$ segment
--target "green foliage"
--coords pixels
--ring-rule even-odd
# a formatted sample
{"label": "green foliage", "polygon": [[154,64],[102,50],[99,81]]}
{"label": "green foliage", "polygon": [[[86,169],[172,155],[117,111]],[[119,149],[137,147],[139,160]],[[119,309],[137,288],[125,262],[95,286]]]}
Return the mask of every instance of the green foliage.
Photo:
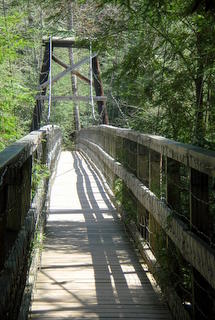
{"label": "green foliage", "polygon": [[38,228],[36,232],[35,231],[34,239],[32,243],[32,253],[35,250],[40,250],[38,251],[42,252],[43,246],[44,241],[46,237],[45,238],[45,234],[42,232],[41,228]]}
{"label": "green foliage", "polygon": [[155,244],[156,250],[156,255],[157,263],[159,266],[156,276],[160,283],[161,287],[165,289],[170,286],[173,287],[180,296],[183,303],[186,301],[192,303],[191,299],[192,289],[192,269],[190,265],[184,260],[180,252],[171,240],[168,237],[168,242],[165,233],[160,232],[156,234]]}
{"label": "green foliage", "polygon": [[116,201],[119,206],[122,204],[122,196],[123,184],[121,179],[120,178],[116,178],[118,179],[115,179],[114,184],[114,193]]}
{"label": "green foliage", "polygon": [[32,169],[32,184],[31,188],[32,194],[32,199],[33,199],[40,184],[43,180],[49,178],[50,174],[49,170],[45,164],[41,164],[40,162],[36,161],[35,162]]}
{"label": "green foliage", "polygon": [[113,189],[117,205],[121,208],[126,215],[126,219],[125,221],[126,223],[132,220],[136,222],[137,218],[137,204],[136,199],[132,193],[131,193],[122,180],[123,179],[117,178],[114,182],[114,189]]}
{"label": "green foliage", "polygon": [[34,40],[35,34],[33,29],[30,25],[27,29],[26,24],[27,14],[24,8],[16,7],[16,5],[11,6],[5,2],[3,7],[0,11],[0,74],[1,72],[0,82],[0,151],[7,145],[19,138],[24,134],[26,134],[29,130],[32,114],[32,109],[34,102],[35,91],[33,89],[34,82],[33,81],[34,70],[28,59],[32,57],[33,51],[36,49],[32,47],[36,44]]}
{"label": "green foliage", "polygon": [[193,9],[194,1],[179,0],[175,1],[152,1],[143,0],[130,2],[130,7],[126,1],[97,1],[103,4],[103,11],[109,11],[110,2],[118,13],[109,20],[101,21],[96,44],[99,50],[107,56],[108,51],[108,63],[103,64],[105,71],[102,78],[106,80],[106,88],[109,92],[108,106],[110,111],[110,121],[115,125],[127,126],[148,133],[160,134],[184,142],[191,142],[208,147],[213,146],[214,136],[214,105],[213,88],[215,83],[214,72],[214,45],[213,40],[215,32],[213,11],[207,10],[203,0],[197,11]]}
{"label": "green foliage", "polygon": [[[26,132],[30,125],[42,54],[41,47],[41,35],[74,36],[80,40],[92,40],[93,50],[98,52],[101,65],[102,77],[108,99],[108,110],[111,124],[132,128],[148,133],[154,133],[185,142],[198,144],[208,148],[214,148],[215,144],[214,122],[215,118],[215,97],[213,89],[215,85],[215,57],[214,42],[215,28],[213,7],[208,6],[208,1],[197,2],[192,0],[186,1],[148,0],[132,1],[122,0],[74,1],[72,5],[74,28],[69,30],[68,25],[70,1],[64,0],[49,0],[45,2],[38,0],[32,2],[24,1],[5,1],[0,16],[0,70],[2,76],[0,80],[0,112],[1,116],[0,129],[0,149]],[[73,103],[54,103],[52,107],[54,109],[51,121],[58,123],[62,126],[67,146],[73,133]],[[54,85],[53,95],[71,95],[71,79],[69,75]],[[80,103],[80,111],[82,126],[88,126],[94,124],[91,107],[85,103]],[[89,95],[89,87],[79,80],[79,95]],[[68,52],[58,51],[56,55],[68,64]],[[75,60],[79,60],[82,55],[81,50],[74,50]],[[53,74],[62,71],[62,68],[53,64]],[[79,70],[86,75],[90,72],[87,65]],[[45,106],[44,119],[47,111]]]}
{"label": "green foliage", "polygon": [[11,62],[15,61],[19,56],[19,52],[29,46],[29,41],[25,38],[24,38],[19,29],[22,23],[22,20],[24,16],[20,14],[16,12],[0,18],[0,28],[1,32],[0,37],[0,65],[4,62],[9,58]]}

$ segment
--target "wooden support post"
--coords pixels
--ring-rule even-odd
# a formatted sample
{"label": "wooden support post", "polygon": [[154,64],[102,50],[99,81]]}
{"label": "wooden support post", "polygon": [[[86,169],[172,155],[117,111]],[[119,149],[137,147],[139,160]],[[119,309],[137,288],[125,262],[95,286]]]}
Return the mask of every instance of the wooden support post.
{"label": "wooden support post", "polygon": [[[204,240],[208,241],[208,240],[212,238],[213,230],[213,218],[209,211],[209,207],[208,176],[194,169],[191,169],[190,184],[190,214],[191,230]],[[207,316],[212,315],[213,311],[213,302],[210,296],[210,291],[212,296],[212,290],[208,282],[201,276],[197,270],[193,268],[193,313],[195,319],[206,319],[202,316],[205,314],[209,319],[213,319]]]}
{"label": "wooden support post", "polygon": [[[115,160],[116,158],[116,136],[114,135],[110,135],[110,143],[111,147],[110,150],[110,154]],[[116,178],[117,177],[114,172],[115,171],[112,171],[111,180],[112,184],[111,185],[112,190],[114,189]]]}
{"label": "wooden support post", "polygon": [[136,175],[137,173],[137,143],[125,138],[123,140],[123,162],[122,162],[125,167],[131,172]]}
{"label": "wooden support post", "polygon": [[[104,91],[101,78],[100,72],[100,68],[98,58],[96,55],[95,57],[93,57],[92,61],[93,77],[96,96],[104,96]],[[98,107],[98,111],[100,118],[101,123],[104,124],[108,125],[109,123],[107,110],[105,101],[98,101],[97,103]]]}
{"label": "wooden support post", "polygon": [[[43,83],[47,82],[49,74],[50,57],[49,50],[49,44],[48,42],[45,46],[43,61],[41,70],[40,75],[39,81],[40,87]],[[44,103],[42,100],[36,100],[36,102],[33,113],[33,117],[31,127],[31,131],[39,129],[41,124],[42,115]],[[44,96],[46,95],[46,87],[42,88],[40,95]]]}
{"label": "wooden support post", "polygon": [[[152,150],[150,150],[149,155],[149,188],[159,199],[161,192],[161,182],[162,162],[162,158],[161,154]],[[160,232],[160,227],[151,213],[149,215],[149,227],[150,233],[149,240],[152,251],[155,253],[157,246],[156,239],[157,241],[157,236]]]}
{"label": "wooden support post", "polygon": [[[137,176],[140,181],[147,187],[149,186],[149,149],[139,144],[137,144]],[[137,226],[142,236],[147,243],[149,243],[149,231],[148,233],[149,227],[149,213],[138,201],[137,212],[137,221],[138,225]]]}
{"label": "wooden support post", "polygon": [[205,234],[207,238],[212,236],[213,228],[213,221],[212,216],[209,212],[209,204],[208,181],[208,176],[205,174],[198,171],[194,169],[191,169],[191,179],[190,183],[191,183],[190,187],[191,215],[190,219],[191,221],[191,229],[196,230]]}
{"label": "wooden support post", "polygon": [[32,160],[31,157],[23,164],[22,168],[11,169],[8,184],[8,188],[7,211],[7,229],[14,231],[19,231],[23,223],[25,217],[30,207],[31,189]]}
{"label": "wooden support post", "polygon": [[[180,163],[170,158],[166,157],[165,165],[166,181],[166,200],[169,207],[174,210],[180,213],[181,213],[180,198],[181,194],[180,193]],[[174,244],[168,236],[166,234],[166,248],[168,256],[169,269],[169,273],[168,278],[169,276],[170,281],[174,282],[175,276],[177,274],[179,278],[181,274],[181,269],[180,271],[181,266],[178,265],[178,261],[176,257],[178,257],[178,253]],[[182,261],[182,259],[179,260]],[[177,290],[177,285],[176,288]]]}

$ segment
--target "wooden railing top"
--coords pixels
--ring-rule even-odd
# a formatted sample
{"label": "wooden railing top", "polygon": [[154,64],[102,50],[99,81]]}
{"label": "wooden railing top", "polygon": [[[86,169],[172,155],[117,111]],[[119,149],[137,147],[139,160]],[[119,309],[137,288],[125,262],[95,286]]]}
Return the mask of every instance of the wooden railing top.
{"label": "wooden railing top", "polygon": [[44,135],[51,133],[53,131],[59,131],[60,134],[60,128],[56,126],[48,125],[43,127],[41,129],[37,131],[33,131],[24,137],[12,144],[7,147],[2,151],[0,153],[0,173],[1,175],[3,170],[4,171],[6,167],[14,166],[15,167],[20,167],[32,154],[37,148],[40,143],[44,137]]}
{"label": "wooden railing top", "polygon": [[173,159],[187,166],[209,175],[211,176],[215,176],[215,151],[205,149],[189,144],[180,143],[170,139],[160,136],[155,135],[145,134],[129,129],[124,129],[116,127],[104,125],[100,125],[102,126],[88,128],[93,131],[98,130],[109,133],[117,137],[117,136],[125,138],[142,145],[147,147],[168,157]]}
{"label": "wooden railing top", "polygon": [[[143,161],[135,161],[142,156],[137,147],[129,153],[123,153],[123,160],[116,161],[115,155],[123,149],[125,145],[129,145],[129,140],[149,148],[171,158],[176,160],[190,167],[209,175],[215,175],[215,152],[207,150],[187,144],[179,143],[163,137],[138,133],[132,130],[102,125],[103,126],[93,127],[79,131],[77,138],[77,149],[83,151],[107,178],[112,175],[118,177],[132,193],[136,199],[157,222],[174,243],[181,253],[184,259],[194,267],[208,282],[215,289],[215,272],[214,267],[215,259],[213,239],[210,232],[212,223],[206,219],[203,221],[208,221],[209,231],[202,230],[194,219],[194,215],[198,220],[200,209],[208,219],[209,213],[206,207],[209,205],[212,208],[213,203],[210,204],[206,196],[196,192],[195,188],[201,187],[205,187],[205,193],[207,194],[208,183],[202,186],[201,179],[196,187],[196,180],[192,183],[192,177],[196,178],[196,172],[192,172],[186,177],[186,181],[190,186],[183,190],[189,200],[178,212],[175,206],[176,202],[181,200],[177,197],[169,201],[168,197],[170,188],[175,188],[175,192],[179,192],[183,185],[178,183],[178,180],[174,181],[175,176],[164,167],[165,172],[161,172],[160,162],[161,156],[157,157],[156,162],[148,154]],[[141,172],[142,176],[139,176],[139,169],[134,173],[130,171],[131,165],[136,166],[138,162],[140,166],[144,167],[144,161],[147,168]],[[156,182],[157,192],[161,191],[161,186],[165,187],[161,196],[155,194],[151,187]],[[162,179],[163,185],[160,184],[162,174],[166,175],[166,180]],[[128,192],[123,201],[125,202],[130,199],[132,204],[132,198],[127,199]],[[114,151],[119,142],[119,149],[114,155]],[[144,179],[148,182],[147,187],[144,183]],[[123,143],[121,138],[128,140]],[[184,208],[188,210],[186,213],[183,212]],[[114,138],[120,137],[119,141]],[[197,174],[197,178],[202,175]],[[134,160],[132,164],[132,155]],[[130,157],[130,165],[128,162]],[[142,210],[141,207],[137,210]]]}

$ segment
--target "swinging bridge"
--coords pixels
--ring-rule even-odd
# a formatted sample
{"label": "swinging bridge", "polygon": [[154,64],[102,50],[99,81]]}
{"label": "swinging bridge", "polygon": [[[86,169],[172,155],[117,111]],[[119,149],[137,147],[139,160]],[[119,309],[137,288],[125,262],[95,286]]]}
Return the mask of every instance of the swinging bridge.
{"label": "swinging bridge", "polygon": [[[44,56],[40,79],[40,88],[35,107],[31,133],[5,149],[0,154],[0,319],[7,319],[107,319],[111,320],[120,319],[214,319],[215,311],[215,300],[214,203],[215,152],[164,138],[106,125],[108,118],[97,55],[90,54],[92,71],[89,79],[75,69],[83,63],[89,61],[89,57],[70,67],[53,54],[53,47],[84,46],[83,42],[78,43],[71,39],[56,39],[44,39]],[[83,100],[92,104],[92,100],[97,102],[101,125],[82,129],[76,132],[74,151],[62,151],[61,129],[53,124],[40,128],[45,99],[51,108],[51,100]],[[47,88],[66,74],[72,72],[91,86],[91,97],[70,96],[64,97],[46,96]],[[52,59],[66,69],[56,76],[50,77]],[[92,82],[97,96],[92,97]]]}

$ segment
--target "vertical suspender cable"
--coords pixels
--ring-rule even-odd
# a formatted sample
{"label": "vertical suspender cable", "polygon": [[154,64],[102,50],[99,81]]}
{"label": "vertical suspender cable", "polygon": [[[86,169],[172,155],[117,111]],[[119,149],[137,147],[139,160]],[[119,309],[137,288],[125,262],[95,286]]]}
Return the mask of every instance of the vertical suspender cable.
{"label": "vertical suspender cable", "polygon": [[90,104],[92,108],[92,116],[94,121],[95,119],[95,111],[94,106],[93,91],[93,76],[92,61],[92,44],[90,41]]}
{"label": "vertical suspender cable", "polygon": [[52,87],[52,39],[50,35],[49,40],[49,92],[48,109],[48,114],[47,121],[49,124],[50,119],[51,109],[51,103]]}

